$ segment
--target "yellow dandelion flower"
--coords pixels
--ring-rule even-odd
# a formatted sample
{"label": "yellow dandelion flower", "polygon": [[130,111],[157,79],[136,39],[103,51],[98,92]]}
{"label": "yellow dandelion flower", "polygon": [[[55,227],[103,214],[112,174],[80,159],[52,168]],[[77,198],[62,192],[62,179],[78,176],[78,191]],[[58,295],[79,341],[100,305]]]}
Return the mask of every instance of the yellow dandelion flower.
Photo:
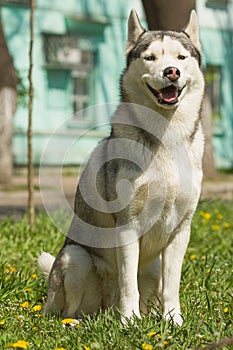
{"label": "yellow dandelion flower", "polygon": [[36,279],[37,277],[37,273],[36,275],[35,273],[31,275],[32,280],[33,279]]}
{"label": "yellow dandelion flower", "polygon": [[62,320],[63,327],[69,326],[74,327],[79,325],[79,320],[72,318],[66,318]]}
{"label": "yellow dandelion flower", "polygon": [[215,224],[216,225],[212,225],[212,229],[217,231],[220,230],[220,226]]}
{"label": "yellow dandelion flower", "polygon": [[157,335],[156,334],[156,332],[154,331],[152,331],[148,333],[147,336],[150,337]]}
{"label": "yellow dandelion flower", "polygon": [[227,222],[225,222],[223,226],[225,227],[223,228],[230,228],[231,226],[231,224]]}
{"label": "yellow dandelion flower", "polygon": [[209,212],[201,211],[199,212],[200,216],[201,216],[207,220],[209,220],[211,218],[211,214]]}
{"label": "yellow dandelion flower", "polygon": [[192,260],[196,259],[196,255],[195,254],[191,254],[189,257],[190,260]]}
{"label": "yellow dandelion flower", "polygon": [[21,340],[16,341],[18,342],[8,344],[7,347],[11,348],[26,349],[29,347],[29,343],[27,341]]}
{"label": "yellow dandelion flower", "polygon": [[141,347],[143,350],[152,350],[153,348],[153,346],[152,345],[147,343],[143,343]]}
{"label": "yellow dandelion flower", "polygon": [[204,217],[207,221],[211,218],[211,214],[207,212],[203,215]]}
{"label": "yellow dandelion flower", "polygon": [[53,350],[65,350],[65,348],[61,347],[57,348],[57,347]]}
{"label": "yellow dandelion flower", "polygon": [[161,335],[159,333],[155,335],[158,336],[156,337],[161,338]]}
{"label": "yellow dandelion flower", "polygon": [[164,346],[168,345],[168,341],[163,341],[162,344]]}
{"label": "yellow dandelion flower", "polygon": [[217,217],[220,221],[221,220],[223,219],[223,215],[222,214],[218,214]]}
{"label": "yellow dandelion flower", "polygon": [[225,307],[223,311],[225,312],[223,313],[227,313],[229,311],[228,307]]}
{"label": "yellow dandelion flower", "polygon": [[39,311],[43,308],[42,307],[41,305],[36,305],[32,308],[34,312],[35,311]]}
{"label": "yellow dandelion flower", "polygon": [[21,307],[25,308],[29,308],[30,305],[28,301],[23,302],[25,303],[20,304]]}
{"label": "yellow dandelion flower", "polygon": [[5,270],[7,271],[5,272],[10,273],[15,273],[16,271],[15,267],[11,266]]}
{"label": "yellow dandelion flower", "polygon": [[75,319],[73,318],[66,318],[61,321],[63,325],[64,324],[67,324],[74,323]]}
{"label": "yellow dandelion flower", "polygon": [[0,328],[4,326],[6,322],[5,320],[1,320],[0,323]]}
{"label": "yellow dandelion flower", "polygon": [[90,350],[92,349],[88,346],[84,346],[84,350]]}

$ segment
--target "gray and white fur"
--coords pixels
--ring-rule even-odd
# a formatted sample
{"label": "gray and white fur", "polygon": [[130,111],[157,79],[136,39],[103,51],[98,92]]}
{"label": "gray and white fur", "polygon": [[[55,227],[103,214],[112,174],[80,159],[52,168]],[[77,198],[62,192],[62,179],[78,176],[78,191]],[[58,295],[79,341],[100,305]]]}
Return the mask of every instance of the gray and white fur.
{"label": "gray and white fur", "polygon": [[137,317],[148,311],[148,305],[160,302],[165,319],[171,319],[178,325],[182,325],[182,319],[179,298],[179,289],[183,259],[189,242],[191,221],[200,195],[202,172],[203,136],[200,113],[204,88],[204,81],[200,66],[201,58],[197,19],[194,10],[184,32],[160,31],[145,31],[139,21],[136,12],[132,10],[128,21],[127,64],[121,78],[121,102],[112,120],[112,128],[110,136],[102,141],[94,151],[80,179],[76,195],[74,220],[63,245],[56,259],[44,251],[39,257],[39,267],[48,279],[48,295],[44,310],[44,314],[58,314],[77,318],[86,313],[91,314],[101,309],[112,307],[120,311],[121,319]]}

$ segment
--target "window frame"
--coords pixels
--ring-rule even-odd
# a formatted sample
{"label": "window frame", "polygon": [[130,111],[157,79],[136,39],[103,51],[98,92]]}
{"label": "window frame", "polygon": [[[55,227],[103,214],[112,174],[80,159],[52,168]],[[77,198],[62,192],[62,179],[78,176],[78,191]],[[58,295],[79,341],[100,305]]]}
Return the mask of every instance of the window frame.
{"label": "window frame", "polygon": [[[79,39],[82,39],[82,35],[66,34],[42,33],[43,37],[43,44],[46,70],[58,69],[70,71],[70,81],[72,86],[73,93],[70,97],[70,102],[72,105],[72,109],[73,117],[71,122],[69,123],[69,127],[76,128],[88,127],[93,124],[93,118],[87,115],[85,109],[90,106],[91,96],[93,95],[91,91],[92,87],[91,80],[91,76],[95,68],[96,54],[96,49],[93,47],[86,48],[79,45]],[[80,56],[80,62],[69,62],[58,58],[58,52],[61,56],[63,50],[65,59],[65,49],[69,48],[72,50],[77,50],[76,54]],[[78,93],[78,79],[86,78],[82,84],[86,85],[87,92],[81,91],[80,96]],[[80,104],[80,108],[78,108],[78,104]],[[66,46],[66,39],[68,44]]]}
{"label": "window frame", "polygon": [[229,2],[229,0],[206,0],[206,7],[214,9],[225,10],[227,10]]}
{"label": "window frame", "polygon": [[1,5],[8,6],[15,6],[26,7],[30,7],[30,0],[2,0],[1,3]]}

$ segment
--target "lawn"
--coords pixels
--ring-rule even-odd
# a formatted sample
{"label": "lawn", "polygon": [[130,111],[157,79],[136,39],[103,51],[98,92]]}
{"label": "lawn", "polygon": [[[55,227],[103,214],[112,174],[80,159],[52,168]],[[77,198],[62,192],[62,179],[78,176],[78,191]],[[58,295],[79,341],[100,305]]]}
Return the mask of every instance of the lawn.
{"label": "lawn", "polygon": [[[184,261],[181,288],[181,302],[184,319],[183,325],[179,328],[163,320],[159,309],[156,316],[147,315],[140,320],[135,319],[134,324],[124,325],[113,317],[111,310],[105,313],[98,312],[94,317],[85,316],[81,322],[73,327],[63,323],[61,318],[53,317],[42,317],[41,309],[46,297],[46,285],[38,270],[36,262],[37,256],[42,249],[56,254],[64,239],[45,214],[37,213],[35,233],[31,233],[26,216],[19,222],[9,218],[2,220],[0,224],[1,265],[0,270],[0,349],[11,348],[50,350],[93,349],[186,349],[208,348],[208,344],[233,336],[232,321],[232,291],[233,223],[232,219],[233,203],[229,202],[212,201],[200,203],[193,221],[191,241]],[[231,349],[230,345],[224,348]]]}

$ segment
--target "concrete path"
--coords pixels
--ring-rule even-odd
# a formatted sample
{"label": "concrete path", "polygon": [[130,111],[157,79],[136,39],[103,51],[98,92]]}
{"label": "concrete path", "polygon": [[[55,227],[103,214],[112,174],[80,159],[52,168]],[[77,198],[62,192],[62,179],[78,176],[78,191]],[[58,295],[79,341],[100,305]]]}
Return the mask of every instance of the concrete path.
{"label": "concrete path", "polygon": [[[72,208],[74,201],[76,188],[79,176],[74,174],[61,176],[59,172],[53,169],[49,169],[40,176],[36,175],[34,178],[34,202],[36,208],[43,208],[47,206],[55,208],[61,206],[63,202],[67,202]],[[27,180],[27,175],[25,171],[22,174],[13,176],[12,183],[9,187],[6,188],[0,187],[0,216],[22,214],[27,208],[28,203]]]}
{"label": "concrete path", "polygon": [[[73,208],[74,199],[78,178],[78,171],[74,170],[70,172],[70,174],[65,173],[61,174],[59,169],[49,168],[34,177],[34,183],[35,191],[34,195],[35,205],[38,208],[42,208],[46,207],[53,208],[61,207],[64,205],[68,205]],[[15,215],[21,215],[27,208],[28,197],[27,190],[27,175],[25,170],[20,172],[20,174],[14,176],[11,186],[7,188],[0,188],[0,216]],[[203,182],[202,191],[202,199],[213,199],[220,198],[224,200],[233,200],[233,175],[220,175],[218,179],[214,181]],[[69,172],[66,169],[65,172]]]}

